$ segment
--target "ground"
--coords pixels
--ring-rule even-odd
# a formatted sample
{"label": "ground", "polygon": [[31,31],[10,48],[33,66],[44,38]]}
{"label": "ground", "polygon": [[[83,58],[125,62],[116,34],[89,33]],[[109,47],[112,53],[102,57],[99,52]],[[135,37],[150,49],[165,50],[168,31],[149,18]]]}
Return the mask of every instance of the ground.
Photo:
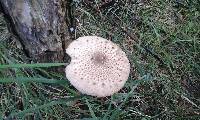
{"label": "ground", "polygon": [[[55,120],[66,119],[81,119],[85,120],[98,119],[103,119],[107,120],[114,119],[118,120],[125,119],[140,119],[144,120],[155,119],[182,119],[186,119],[195,120],[200,119],[200,29],[200,0],[136,0],[118,0],[117,2],[112,0],[104,0],[100,1],[84,0],[82,2],[75,0],[72,5],[74,9],[72,11],[74,16],[72,17],[75,22],[76,30],[73,35],[76,38],[87,35],[97,35],[111,40],[116,43],[126,52],[131,64],[131,74],[124,88],[119,92],[110,97],[100,98],[82,95],[69,84],[63,73],[58,73],[50,71],[45,67],[58,66],[63,64],[56,64],[52,63],[46,64],[34,64],[21,67],[20,63],[25,63],[30,60],[24,54],[17,37],[9,32],[5,21],[2,14],[0,14],[0,80],[0,119],[51,119]],[[5,67],[1,64],[11,64]]]}

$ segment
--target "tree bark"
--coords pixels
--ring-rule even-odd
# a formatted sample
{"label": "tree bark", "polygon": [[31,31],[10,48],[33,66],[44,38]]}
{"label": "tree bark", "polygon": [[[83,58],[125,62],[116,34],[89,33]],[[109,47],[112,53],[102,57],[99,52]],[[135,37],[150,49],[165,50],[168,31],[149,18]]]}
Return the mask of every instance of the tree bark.
{"label": "tree bark", "polygon": [[5,15],[9,20],[13,29],[13,30],[19,38],[28,56],[39,62],[50,62],[63,61],[64,57],[65,48],[66,44],[70,39],[69,35],[65,17],[66,17],[67,4],[67,0],[0,0],[0,3]]}

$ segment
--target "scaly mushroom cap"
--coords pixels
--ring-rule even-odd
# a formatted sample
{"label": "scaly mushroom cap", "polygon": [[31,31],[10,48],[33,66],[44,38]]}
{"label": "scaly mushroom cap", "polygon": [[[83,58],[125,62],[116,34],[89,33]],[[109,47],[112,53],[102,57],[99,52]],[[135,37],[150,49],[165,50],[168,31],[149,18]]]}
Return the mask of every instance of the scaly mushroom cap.
{"label": "scaly mushroom cap", "polygon": [[128,78],[130,70],[130,65],[129,61],[126,56],[126,55],[117,45],[112,42],[100,37],[94,36],[85,36],[79,38],[71,43],[66,50],[66,53],[71,57],[71,61],[69,65],[65,68],[66,76],[72,85],[82,93],[94,96],[101,97],[109,96],[119,91],[124,85]]}

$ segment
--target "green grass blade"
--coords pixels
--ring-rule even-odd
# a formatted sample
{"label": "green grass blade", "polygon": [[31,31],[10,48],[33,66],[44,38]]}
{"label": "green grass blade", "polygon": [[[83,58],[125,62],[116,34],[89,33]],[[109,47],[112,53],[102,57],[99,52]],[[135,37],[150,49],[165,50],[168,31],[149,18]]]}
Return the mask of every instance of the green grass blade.
{"label": "green grass blade", "polygon": [[86,99],[86,103],[88,107],[92,117],[94,120],[97,120],[97,118],[93,110],[92,111],[92,107],[90,103],[89,104],[87,97]]}
{"label": "green grass blade", "polygon": [[20,82],[18,83],[33,82],[46,83],[53,84],[62,84],[67,83],[67,80],[59,80],[53,79],[41,78],[27,77],[21,77],[13,78],[9,77],[11,78],[0,78],[0,83],[7,83]]}
{"label": "green grass blade", "polygon": [[117,117],[120,115],[122,106],[127,102],[129,97],[131,97],[131,96],[136,88],[137,88],[137,83],[136,85],[132,87],[131,91],[128,93],[127,94],[124,99],[122,103],[114,110],[110,118],[111,119],[119,118]]}
{"label": "green grass blade", "polygon": [[108,114],[113,111],[111,111],[111,110],[113,98],[113,96],[111,96],[111,98],[107,111],[104,115],[103,120],[107,120]]}
{"label": "green grass blade", "polygon": [[36,68],[41,67],[39,68],[44,67],[49,67],[62,66],[67,64],[65,63],[36,63],[32,64],[14,64],[4,65],[0,65],[0,69],[11,68]]}
{"label": "green grass blade", "polygon": [[14,113],[11,114],[8,118],[16,117],[20,117],[25,115],[26,113],[30,113],[41,109],[49,107],[60,104],[66,104],[68,102],[76,100],[81,99],[84,97],[82,96],[75,96],[77,97],[72,97],[65,100],[59,100],[50,102],[40,106],[29,108],[31,109],[27,109],[20,112]]}

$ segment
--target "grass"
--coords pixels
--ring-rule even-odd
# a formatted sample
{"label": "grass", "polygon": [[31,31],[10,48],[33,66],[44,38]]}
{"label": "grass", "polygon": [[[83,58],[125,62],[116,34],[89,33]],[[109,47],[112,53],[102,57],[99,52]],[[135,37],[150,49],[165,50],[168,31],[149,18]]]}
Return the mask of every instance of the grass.
{"label": "grass", "polygon": [[2,15],[0,15],[0,74],[0,119],[53,119],[57,120],[64,119],[81,119],[85,120],[102,119],[107,120],[114,119],[118,120],[123,119],[140,119],[144,120],[155,119],[193,119],[195,120],[200,119],[200,54],[200,0],[195,0],[191,1],[187,0],[156,0],[148,1],[120,0],[112,4],[105,4],[98,0],[92,2],[84,0],[83,2],[74,1],[74,5],[78,5],[74,11],[74,18],[76,18],[76,28],[75,37],[87,35],[97,35],[111,40],[120,45],[122,49],[126,52],[132,65],[130,77],[125,86],[120,92],[110,97],[102,98],[98,98],[82,95],[71,86],[62,73],[56,73],[41,67],[58,67],[66,64],[65,63],[57,64],[52,63],[42,64],[38,63],[30,64],[24,54],[17,39],[13,35],[9,33]]}

